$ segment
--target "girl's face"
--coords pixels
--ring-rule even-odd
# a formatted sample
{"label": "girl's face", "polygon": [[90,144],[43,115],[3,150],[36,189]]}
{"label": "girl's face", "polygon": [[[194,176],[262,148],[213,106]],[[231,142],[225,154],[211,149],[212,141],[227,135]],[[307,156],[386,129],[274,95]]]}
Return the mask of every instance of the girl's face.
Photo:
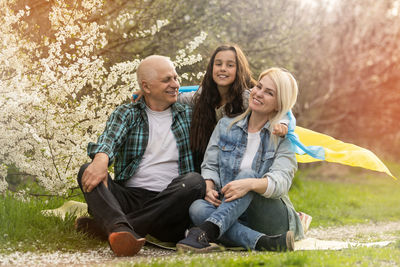
{"label": "girl's face", "polygon": [[213,68],[213,79],[219,88],[228,88],[235,81],[237,68],[236,55],[234,51],[230,50],[222,51],[217,53],[214,59]]}
{"label": "girl's face", "polygon": [[278,110],[277,97],[277,90],[275,85],[273,81],[266,75],[260,79],[255,87],[252,88],[249,99],[249,106],[253,112],[259,112],[263,114],[268,115],[273,113]]}

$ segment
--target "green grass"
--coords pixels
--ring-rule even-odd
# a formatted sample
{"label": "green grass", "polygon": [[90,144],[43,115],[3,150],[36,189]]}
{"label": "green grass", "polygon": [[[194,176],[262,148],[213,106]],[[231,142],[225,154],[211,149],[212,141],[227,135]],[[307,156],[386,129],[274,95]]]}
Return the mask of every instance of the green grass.
{"label": "green grass", "polygon": [[[311,168],[303,169],[298,172],[290,193],[291,199],[297,210],[305,212],[313,216],[311,227],[324,226],[338,226],[358,223],[371,222],[400,221],[400,183],[385,175],[353,168],[343,168],[330,164],[318,164]],[[0,253],[9,253],[13,251],[39,251],[43,252],[62,251],[83,251],[107,246],[107,243],[91,239],[75,232],[73,228],[74,217],[69,216],[64,220],[54,217],[48,217],[41,214],[41,210],[59,207],[66,200],[61,198],[39,199],[32,199],[27,202],[19,200],[9,193],[0,197]],[[300,251],[285,253],[226,252],[208,255],[175,255],[159,258],[131,258],[121,262],[118,266],[256,266],[365,266],[400,265],[400,241],[385,248],[356,248],[339,251]],[[400,164],[389,164],[390,168],[396,176],[400,178]],[[397,231],[396,236],[400,236]]]}
{"label": "green grass", "polygon": [[134,260],[130,260],[117,264],[107,265],[120,267],[135,266],[191,266],[195,267],[200,266],[398,266],[400,263],[400,249],[398,243],[384,248],[364,248],[348,249],[340,251],[300,251],[283,253],[261,252],[251,252],[241,253],[227,252],[211,254],[193,255],[183,255],[177,254],[172,256],[154,259]]}
{"label": "green grass", "polygon": [[293,204],[298,211],[303,211],[313,216],[312,227],[319,226],[334,226],[359,223],[400,220],[400,182],[386,175],[376,173],[352,168],[345,168],[338,166],[331,167],[337,170],[337,173],[324,175],[322,170],[329,165],[325,165],[303,171],[299,171],[295,180],[297,180],[294,184],[289,194]]}
{"label": "green grass", "polygon": [[74,251],[105,245],[96,240],[89,239],[80,234],[76,233],[73,228],[74,220],[73,216],[67,216],[65,220],[56,217],[48,216],[44,216],[41,212],[41,210],[59,207],[66,200],[59,198],[53,198],[49,200],[37,199],[33,199],[29,201],[22,201],[9,194],[0,197],[0,253],[4,253],[11,252],[15,250],[22,251]]}

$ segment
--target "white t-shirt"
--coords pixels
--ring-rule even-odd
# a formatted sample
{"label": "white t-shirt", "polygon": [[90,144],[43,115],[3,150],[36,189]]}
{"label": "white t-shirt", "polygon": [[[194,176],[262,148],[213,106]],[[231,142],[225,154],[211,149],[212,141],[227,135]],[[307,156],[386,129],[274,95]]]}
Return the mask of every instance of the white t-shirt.
{"label": "white t-shirt", "polygon": [[256,154],[261,141],[260,136],[260,131],[253,133],[248,132],[248,137],[246,149],[241,163],[240,170],[242,170],[251,169],[252,165],[252,163]]}
{"label": "white t-shirt", "polygon": [[171,182],[175,178],[179,175],[178,165],[179,155],[176,140],[171,129],[172,119],[171,108],[161,112],[154,111],[147,107],[146,108],[146,112],[148,117],[149,127],[149,137],[147,146],[145,152],[136,172],[126,183],[126,187],[138,187],[153,191],[160,192],[164,190]]}
{"label": "white t-shirt", "polygon": [[[243,159],[241,163],[240,170],[252,169],[252,163],[256,154],[261,141],[260,135],[260,131],[257,132],[253,133],[248,132],[248,138],[247,143],[246,150],[243,156]],[[275,182],[268,177],[267,176],[268,182],[268,186],[265,193],[262,195],[267,198],[271,196],[275,188]]]}

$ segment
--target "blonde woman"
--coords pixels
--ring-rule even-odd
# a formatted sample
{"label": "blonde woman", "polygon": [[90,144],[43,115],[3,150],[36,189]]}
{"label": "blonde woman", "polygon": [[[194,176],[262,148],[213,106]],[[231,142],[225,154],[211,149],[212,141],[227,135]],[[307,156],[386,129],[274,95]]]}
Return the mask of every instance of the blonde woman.
{"label": "blonde woman", "polygon": [[272,68],[261,73],[257,84],[250,93],[248,109],[241,115],[235,118],[224,118],[219,121],[210,139],[201,168],[207,186],[205,199],[194,201],[189,212],[192,220],[197,227],[191,228],[186,238],[178,242],[177,248],[181,250],[188,250],[198,252],[205,252],[214,248],[208,243],[218,241],[229,246],[241,246],[248,249],[257,250],[294,250],[294,238],[299,239],[303,237],[303,231],[299,217],[290,201],[288,194],[297,166],[295,155],[290,148],[290,140],[271,134],[273,128],[294,105],[297,99],[298,89],[296,81],[290,73],[280,68]]}

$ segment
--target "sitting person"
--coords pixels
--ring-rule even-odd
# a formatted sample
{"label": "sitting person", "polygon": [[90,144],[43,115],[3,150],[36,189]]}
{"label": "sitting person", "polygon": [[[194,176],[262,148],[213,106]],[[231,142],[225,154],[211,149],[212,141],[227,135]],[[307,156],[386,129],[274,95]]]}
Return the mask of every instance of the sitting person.
{"label": "sitting person", "polygon": [[[176,242],[183,238],[185,230],[189,227],[190,221],[188,210],[193,201],[205,197],[205,183],[200,174],[194,172],[193,156],[190,149],[189,134],[192,112],[190,107],[176,103],[179,88],[178,77],[172,62],[166,57],[154,55],[142,60],[137,71],[138,81],[144,97],[139,102],[122,105],[116,108],[109,118],[104,131],[99,137],[97,143],[88,143],[88,155],[94,160],[89,164],[82,166],[78,175],[78,182],[88,205],[88,209],[93,218],[78,218],[76,222],[76,230],[92,233],[98,228],[107,236],[110,247],[117,256],[132,256],[139,252],[145,242],[144,235],[149,234],[162,241]],[[110,179],[108,168],[114,160],[115,180]]]}
{"label": "sitting person", "polygon": [[299,239],[303,237],[303,230],[299,216],[289,199],[288,194],[297,166],[295,155],[291,150],[289,140],[271,134],[274,126],[295,104],[298,91],[297,83],[290,73],[278,68],[271,68],[262,73],[257,84],[250,93],[249,106],[245,113],[235,118],[222,118],[218,123],[210,139],[201,168],[207,186],[205,200],[196,200],[191,206],[189,211],[191,219],[198,226],[190,229],[186,238],[177,243],[178,250],[187,250],[197,252],[206,252],[214,248],[209,242],[217,241],[229,246],[239,246],[254,250],[294,250],[294,238]]}

